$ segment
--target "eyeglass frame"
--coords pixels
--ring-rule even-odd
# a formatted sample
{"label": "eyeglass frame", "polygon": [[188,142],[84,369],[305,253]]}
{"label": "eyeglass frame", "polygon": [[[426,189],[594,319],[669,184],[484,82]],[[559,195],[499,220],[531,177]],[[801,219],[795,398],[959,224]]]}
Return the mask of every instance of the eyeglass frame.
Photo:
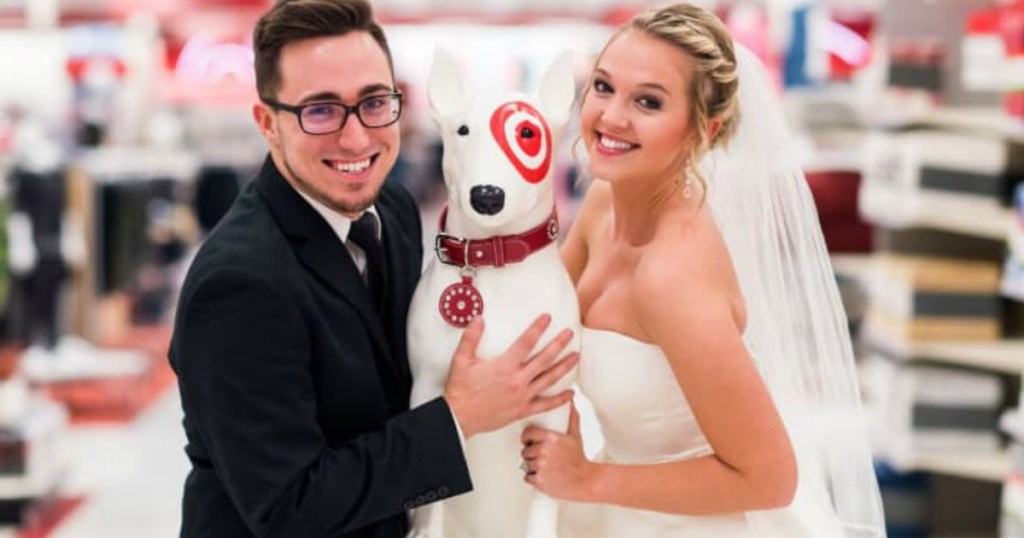
{"label": "eyeglass frame", "polygon": [[[319,101],[298,105],[291,105],[270,99],[260,98],[260,101],[275,110],[289,112],[295,115],[300,128],[304,133],[312,136],[327,135],[343,130],[350,116],[354,114],[359,122],[364,128],[371,129],[383,128],[393,125],[401,118],[404,102],[404,94],[396,89],[389,93],[370,95],[358,101],[352,106],[339,101]],[[302,111],[310,106],[338,105],[344,110],[344,116],[339,127],[331,131],[320,133],[312,133],[307,130],[303,122]],[[359,107],[364,103],[372,99],[378,99],[383,97],[397,98],[398,109],[394,119],[384,125],[370,126],[366,124],[359,111]]]}

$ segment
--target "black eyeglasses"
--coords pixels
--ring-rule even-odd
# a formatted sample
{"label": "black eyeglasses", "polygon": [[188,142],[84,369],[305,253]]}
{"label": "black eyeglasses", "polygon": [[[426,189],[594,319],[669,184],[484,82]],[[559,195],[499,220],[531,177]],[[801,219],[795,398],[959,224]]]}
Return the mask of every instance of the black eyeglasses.
{"label": "black eyeglasses", "polygon": [[352,105],[348,105],[338,102],[321,102],[295,106],[266,99],[261,100],[275,110],[287,111],[296,115],[301,129],[307,134],[316,135],[328,134],[341,130],[345,125],[350,115],[354,113],[362,125],[367,128],[381,128],[391,125],[399,119],[401,112],[403,95],[399,92],[369,96]]}

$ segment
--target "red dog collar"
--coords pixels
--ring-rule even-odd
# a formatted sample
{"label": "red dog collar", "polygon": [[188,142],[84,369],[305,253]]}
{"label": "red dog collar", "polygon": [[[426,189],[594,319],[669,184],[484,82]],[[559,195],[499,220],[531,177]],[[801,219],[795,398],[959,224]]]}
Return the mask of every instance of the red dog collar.
{"label": "red dog collar", "polygon": [[440,261],[445,264],[466,267],[492,266],[501,267],[506,264],[520,262],[533,253],[549,245],[557,239],[559,232],[557,213],[553,210],[550,217],[543,223],[525,232],[513,235],[499,236],[483,239],[470,240],[445,233],[447,210],[447,206],[441,211],[438,234],[435,239],[435,251]]}

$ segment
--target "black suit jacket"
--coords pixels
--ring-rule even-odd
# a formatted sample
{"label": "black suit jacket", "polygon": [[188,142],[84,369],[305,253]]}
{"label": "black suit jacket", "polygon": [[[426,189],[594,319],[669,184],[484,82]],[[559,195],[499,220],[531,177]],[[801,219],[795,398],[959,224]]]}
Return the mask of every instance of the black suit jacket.
{"label": "black suit jacket", "polygon": [[329,225],[284,179],[269,157],[256,179],[243,192],[201,248],[182,287],[169,357],[179,380],[191,468],[184,487],[182,536],[187,538],[282,537],[403,537],[408,527],[406,509],[467,491],[471,486],[456,428],[447,404],[440,398],[412,410],[407,409],[411,381],[405,346],[405,316],[420,273],[422,254],[419,214],[410,196],[402,188],[385,184],[376,205],[382,221],[389,275],[388,320],[381,321],[352,259]]}

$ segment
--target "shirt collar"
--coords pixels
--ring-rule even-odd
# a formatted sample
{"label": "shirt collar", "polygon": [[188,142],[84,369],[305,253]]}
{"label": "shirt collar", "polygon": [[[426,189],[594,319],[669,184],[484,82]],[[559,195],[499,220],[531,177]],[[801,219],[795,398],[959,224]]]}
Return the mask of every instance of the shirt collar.
{"label": "shirt collar", "polygon": [[[300,189],[295,189],[321,216],[328,224],[342,243],[346,243],[353,220],[328,207],[314,198],[308,195]],[[374,215],[381,224],[377,228],[378,235],[377,239],[381,240],[380,234],[382,229],[382,223],[379,214],[374,204],[365,210]]]}

